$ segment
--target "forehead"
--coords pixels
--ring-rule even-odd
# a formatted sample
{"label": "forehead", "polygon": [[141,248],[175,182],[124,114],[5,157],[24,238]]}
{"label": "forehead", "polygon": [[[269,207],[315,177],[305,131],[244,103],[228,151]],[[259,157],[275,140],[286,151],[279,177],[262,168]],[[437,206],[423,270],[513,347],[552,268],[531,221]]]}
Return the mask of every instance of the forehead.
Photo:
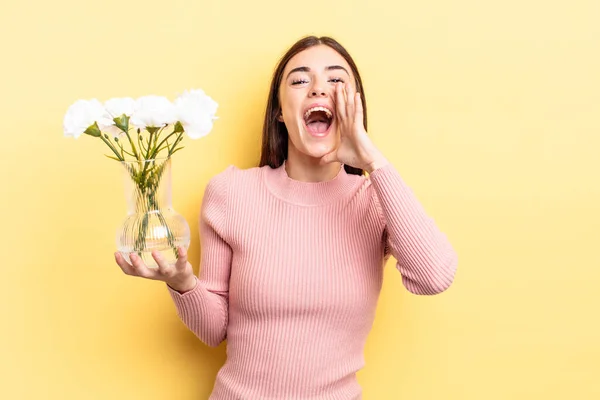
{"label": "forehead", "polygon": [[338,65],[345,67],[351,74],[350,67],[346,61],[337,51],[330,47],[325,45],[317,45],[319,46],[314,46],[302,51],[291,58],[284,70],[284,76],[291,70],[298,67],[307,67],[313,70],[320,71],[324,70],[327,66]]}

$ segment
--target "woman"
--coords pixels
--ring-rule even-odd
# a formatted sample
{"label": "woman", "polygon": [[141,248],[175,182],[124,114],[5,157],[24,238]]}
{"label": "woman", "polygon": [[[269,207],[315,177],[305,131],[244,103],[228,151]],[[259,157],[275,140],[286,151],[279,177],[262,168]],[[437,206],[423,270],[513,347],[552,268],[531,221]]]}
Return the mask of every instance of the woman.
{"label": "woman", "polygon": [[167,265],[156,255],[158,269],[150,270],[136,257],[130,265],[116,252],[116,261],[126,274],[164,281],[183,321],[206,345],[217,346],[227,337],[227,360],[219,373],[210,399],[360,399],[362,392],[355,375],[364,365],[363,348],[373,322],[386,259],[393,254],[405,288],[414,294],[431,295],[447,290],[453,280],[457,264],[457,256],[446,238],[427,215],[397,172],[366,135],[366,109],[361,79],[355,64],[345,49],[332,38],[307,37],[294,44],[281,60],[273,76],[264,123],[262,155],[259,167],[243,170],[231,166],[213,178],[207,186],[200,214],[201,262],[199,277],[195,276],[184,249],[180,249],[177,265]]}

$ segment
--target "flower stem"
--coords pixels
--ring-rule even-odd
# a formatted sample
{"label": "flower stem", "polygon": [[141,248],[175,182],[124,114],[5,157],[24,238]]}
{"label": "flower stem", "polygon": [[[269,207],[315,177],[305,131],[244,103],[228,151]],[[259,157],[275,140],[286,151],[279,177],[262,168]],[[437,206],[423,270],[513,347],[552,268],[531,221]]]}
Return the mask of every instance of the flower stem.
{"label": "flower stem", "polygon": [[178,137],[176,139],[172,146],[169,150],[169,157],[172,153],[173,155],[173,152],[178,143],[182,141],[180,140],[183,140],[183,133],[180,133]]}
{"label": "flower stem", "polygon": [[[146,154],[145,160],[149,160],[150,150],[150,143],[152,142],[153,134],[151,131],[150,134],[148,141],[148,148]],[[145,177],[148,164],[148,162],[144,162],[143,172],[142,170],[140,181],[142,181]]]}
{"label": "flower stem", "polygon": [[113,145],[102,135],[100,135],[100,137],[111,149],[112,150],[119,160],[124,161],[124,159],[119,153]]}
{"label": "flower stem", "polygon": [[153,138],[153,134],[154,133],[150,132],[148,142],[148,148],[147,150],[145,160],[149,159],[151,143]]}
{"label": "flower stem", "polygon": [[[159,149],[163,144],[164,143],[172,136],[176,133],[174,132],[171,133],[166,137],[162,140],[158,146]],[[159,151],[156,151],[157,154],[160,150],[157,150]],[[156,155],[155,153],[154,155]]]}
{"label": "flower stem", "polygon": [[122,144],[120,143],[122,142],[118,142],[121,149],[122,154],[125,153],[133,157],[134,157],[138,158],[137,157],[136,155],[131,153],[126,150],[125,151]]}
{"label": "flower stem", "polygon": [[133,156],[138,160],[140,159],[139,155],[135,146],[132,139],[131,138],[129,134],[129,128],[128,131],[126,133],[128,139],[131,145],[133,153]]}
{"label": "flower stem", "polygon": [[[140,138],[141,135],[139,130],[140,129],[136,130],[136,134],[138,143],[140,147],[140,153],[142,153],[144,149],[143,144]],[[138,161],[141,161],[141,158],[138,158]]]}

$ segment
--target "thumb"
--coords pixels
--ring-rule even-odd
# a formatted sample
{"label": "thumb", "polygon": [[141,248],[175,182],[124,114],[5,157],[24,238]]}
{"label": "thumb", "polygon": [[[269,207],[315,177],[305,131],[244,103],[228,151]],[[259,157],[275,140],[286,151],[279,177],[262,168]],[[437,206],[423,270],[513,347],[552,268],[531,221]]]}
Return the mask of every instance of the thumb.
{"label": "thumb", "polygon": [[333,151],[324,155],[321,159],[320,161],[321,165],[323,165],[337,161],[337,149]]}

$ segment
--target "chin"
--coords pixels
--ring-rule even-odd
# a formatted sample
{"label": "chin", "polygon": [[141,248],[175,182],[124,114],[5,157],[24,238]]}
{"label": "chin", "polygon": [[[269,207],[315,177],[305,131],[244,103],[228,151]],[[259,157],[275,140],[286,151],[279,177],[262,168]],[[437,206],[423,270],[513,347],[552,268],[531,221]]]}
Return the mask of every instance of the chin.
{"label": "chin", "polygon": [[335,146],[331,145],[319,144],[321,145],[316,145],[312,144],[314,145],[309,145],[305,146],[305,154],[311,157],[319,159],[335,150]]}
{"label": "chin", "polygon": [[315,141],[308,133],[304,133],[303,142],[303,153],[311,157],[316,158],[320,158],[330,153],[336,149],[339,141],[338,141],[336,136],[330,134],[330,137]]}

